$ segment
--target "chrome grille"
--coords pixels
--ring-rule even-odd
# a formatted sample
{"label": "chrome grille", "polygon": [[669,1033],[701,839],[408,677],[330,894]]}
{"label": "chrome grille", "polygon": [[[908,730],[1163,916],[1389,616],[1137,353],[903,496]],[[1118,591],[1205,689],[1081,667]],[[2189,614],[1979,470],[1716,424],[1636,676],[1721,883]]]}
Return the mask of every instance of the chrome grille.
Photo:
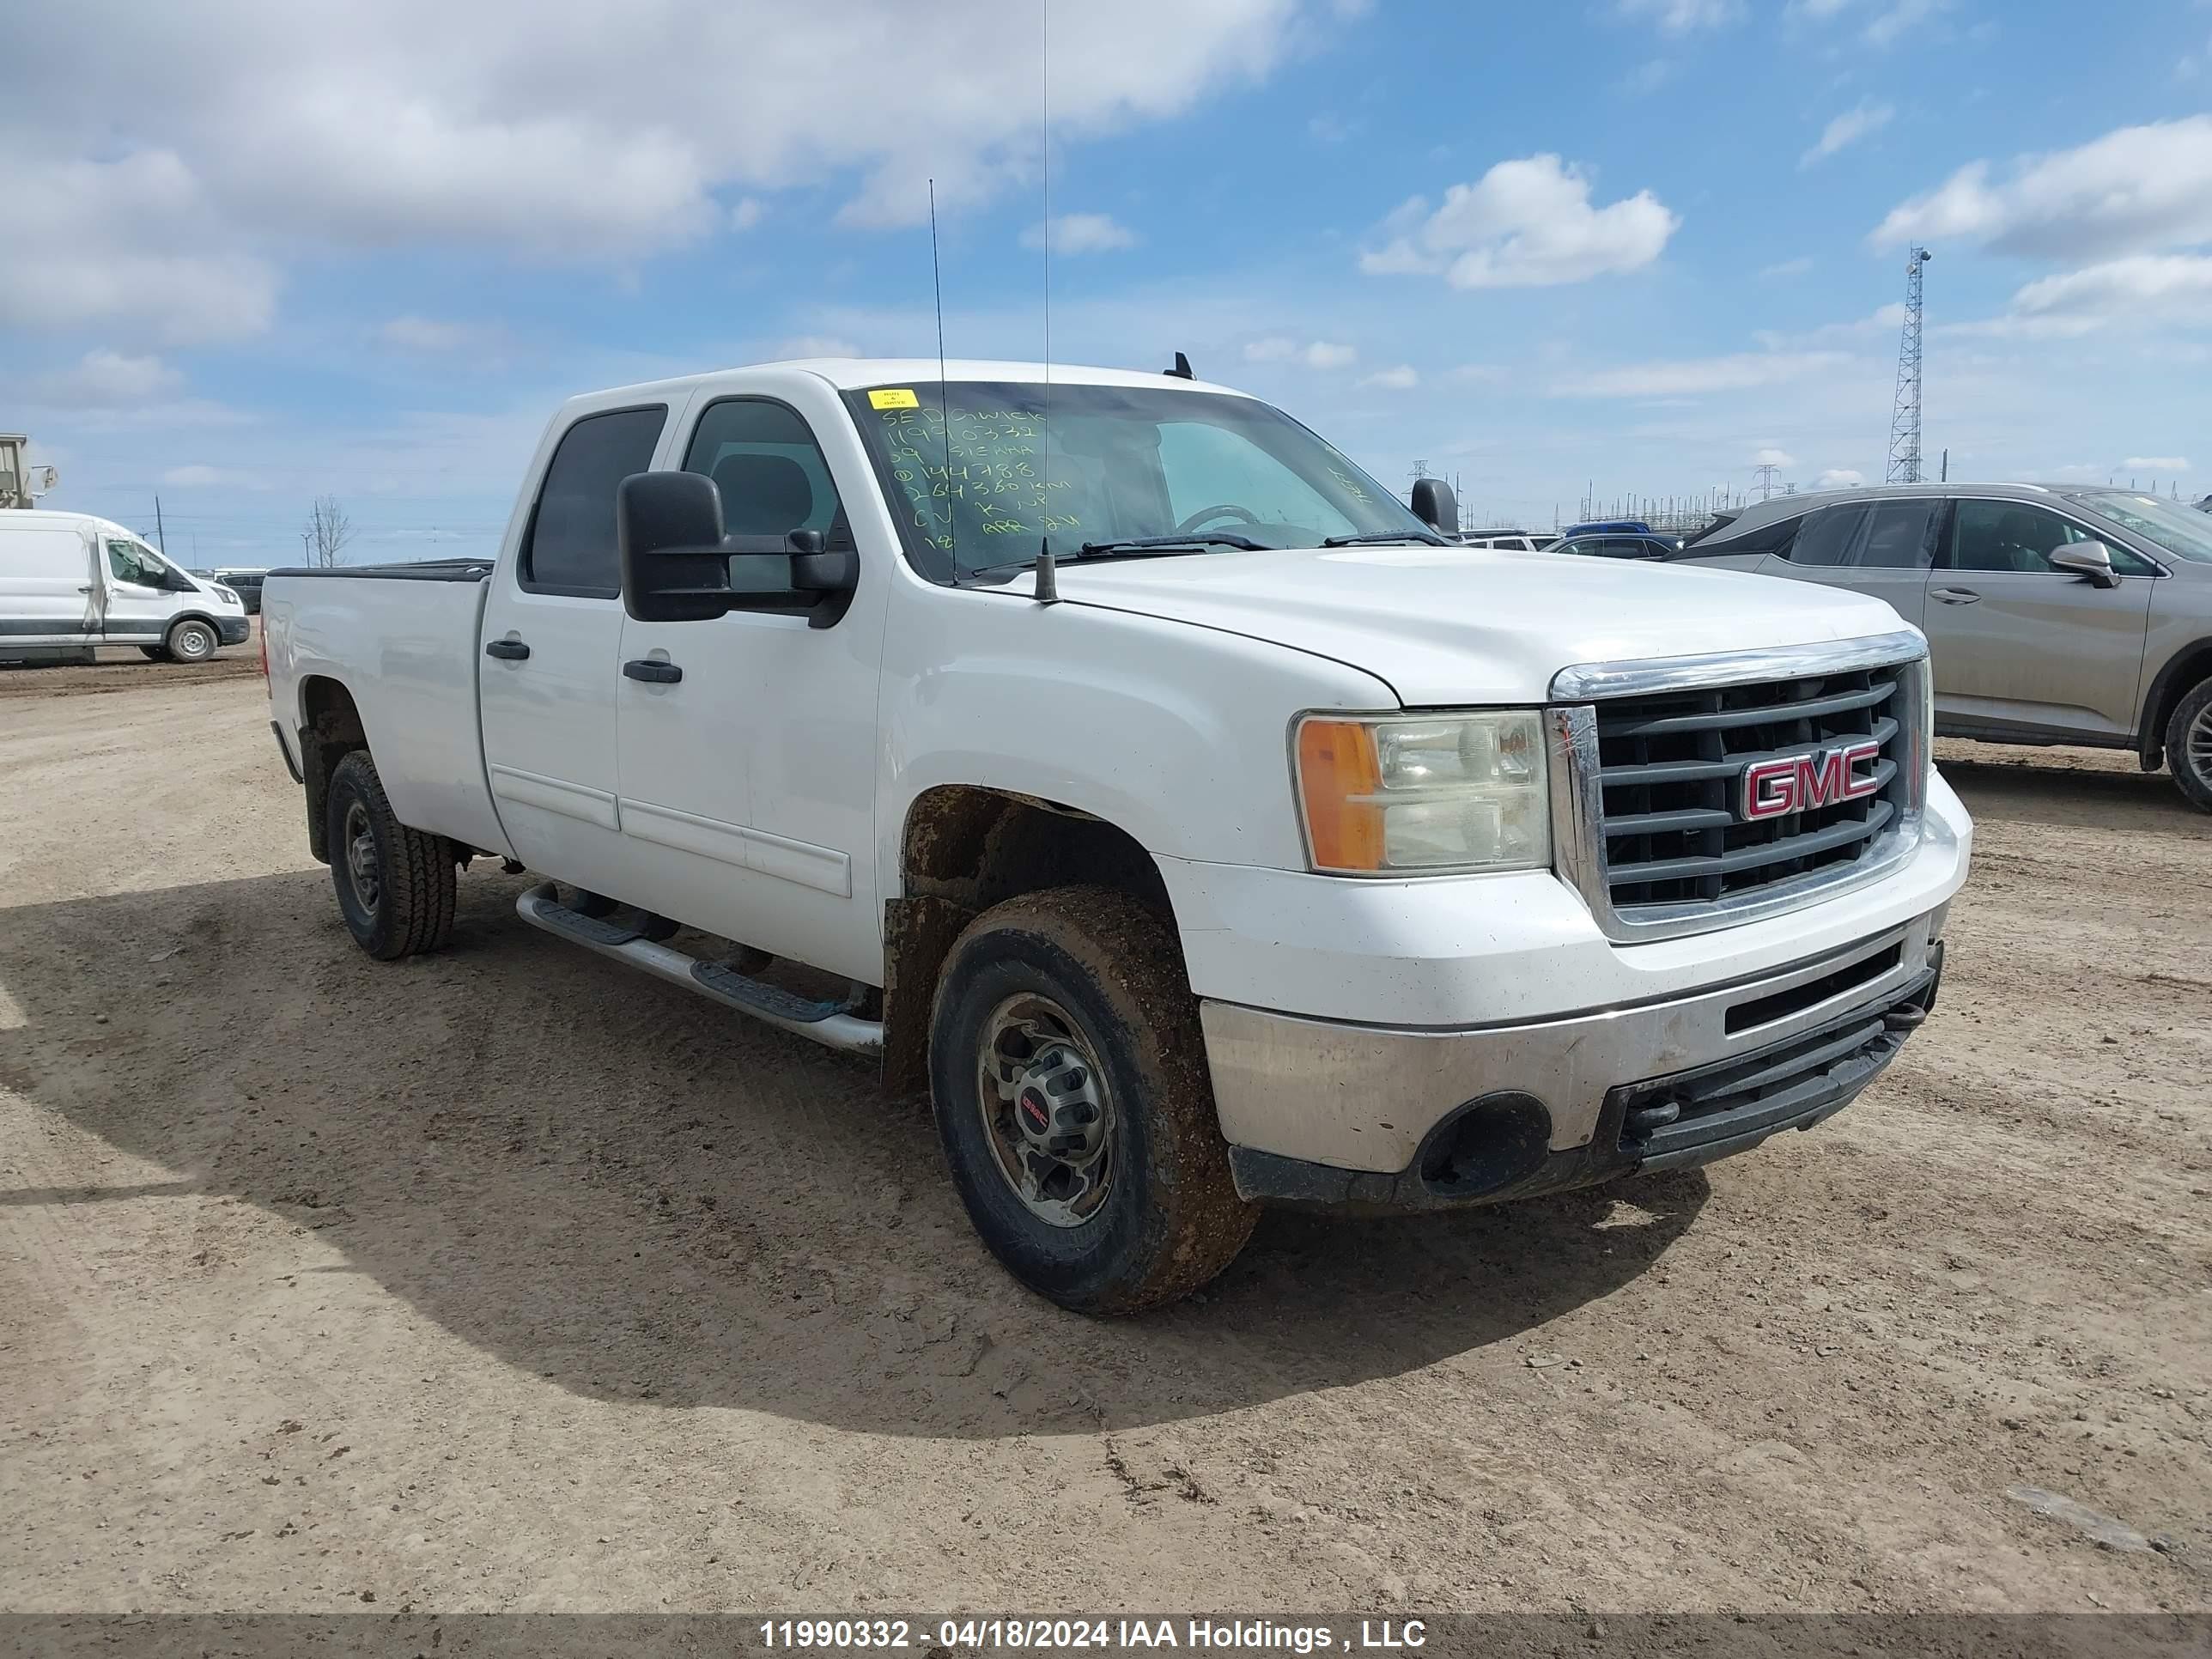
{"label": "chrome grille", "polygon": [[[1711,658],[1642,664],[1598,665],[1562,672],[1554,691],[1591,697],[1587,706],[1558,711],[1576,813],[1574,844],[1561,866],[1614,938],[1653,938],[1729,924],[1794,906],[1901,857],[1917,835],[1925,763],[1925,663],[1917,635],[1895,635],[1748,659]],[[1863,749],[1848,770],[1864,792],[1848,798],[1805,799],[1770,817],[1747,811],[1747,770],[1765,762],[1785,775],[1850,744]],[[1808,781],[1796,781],[1804,796],[1819,794]]]}

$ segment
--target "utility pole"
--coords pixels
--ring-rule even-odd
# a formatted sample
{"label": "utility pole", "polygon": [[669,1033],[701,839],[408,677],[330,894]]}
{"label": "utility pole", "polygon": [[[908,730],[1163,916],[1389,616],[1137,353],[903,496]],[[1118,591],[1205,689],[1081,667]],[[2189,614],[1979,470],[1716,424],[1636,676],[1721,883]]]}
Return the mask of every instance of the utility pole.
{"label": "utility pole", "polygon": [[166,545],[165,532],[162,526],[161,508],[160,500],[157,494],[155,500],[157,520],[157,545],[166,559]]}
{"label": "utility pole", "polygon": [[1940,482],[1948,482],[1948,446],[1942,451],[1941,471]]}
{"label": "utility pole", "polygon": [[1922,482],[1920,445],[1922,417],[1923,271],[1932,253],[1924,247],[1914,243],[1908,254],[1905,313],[1903,323],[1886,482],[1893,483],[1917,483]]}

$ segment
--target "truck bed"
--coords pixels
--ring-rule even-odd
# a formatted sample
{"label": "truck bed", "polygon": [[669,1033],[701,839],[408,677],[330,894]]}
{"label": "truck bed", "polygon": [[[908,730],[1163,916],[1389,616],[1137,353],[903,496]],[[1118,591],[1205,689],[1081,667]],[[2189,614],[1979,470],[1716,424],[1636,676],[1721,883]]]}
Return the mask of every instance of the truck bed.
{"label": "truck bed", "polygon": [[481,744],[477,693],[482,617],[490,560],[454,559],[376,566],[283,568],[270,571],[263,586],[263,613],[273,716],[293,755],[300,755],[301,735],[336,698],[349,699],[378,762],[379,774],[394,812],[404,823],[506,856],[510,851],[489,794]]}

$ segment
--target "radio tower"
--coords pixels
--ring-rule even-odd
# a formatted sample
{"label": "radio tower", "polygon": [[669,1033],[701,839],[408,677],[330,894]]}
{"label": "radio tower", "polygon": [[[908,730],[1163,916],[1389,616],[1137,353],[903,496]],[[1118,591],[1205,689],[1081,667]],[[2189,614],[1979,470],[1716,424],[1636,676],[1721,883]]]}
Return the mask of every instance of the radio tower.
{"label": "radio tower", "polygon": [[1932,253],[1916,244],[1910,249],[1907,267],[1907,287],[1886,482],[1893,483],[1921,483],[1923,270]]}

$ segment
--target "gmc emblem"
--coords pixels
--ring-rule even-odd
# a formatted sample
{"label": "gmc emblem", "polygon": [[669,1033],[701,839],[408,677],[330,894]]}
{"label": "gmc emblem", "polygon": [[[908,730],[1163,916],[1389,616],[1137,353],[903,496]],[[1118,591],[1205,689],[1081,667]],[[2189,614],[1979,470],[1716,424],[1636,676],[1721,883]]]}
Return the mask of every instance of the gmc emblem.
{"label": "gmc emblem", "polygon": [[1881,752],[1879,742],[1871,738],[1812,752],[1753,762],[1744,769],[1741,816],[1747,821],[1759,821],[1871,796],[1881,786],[1871,769]]}

